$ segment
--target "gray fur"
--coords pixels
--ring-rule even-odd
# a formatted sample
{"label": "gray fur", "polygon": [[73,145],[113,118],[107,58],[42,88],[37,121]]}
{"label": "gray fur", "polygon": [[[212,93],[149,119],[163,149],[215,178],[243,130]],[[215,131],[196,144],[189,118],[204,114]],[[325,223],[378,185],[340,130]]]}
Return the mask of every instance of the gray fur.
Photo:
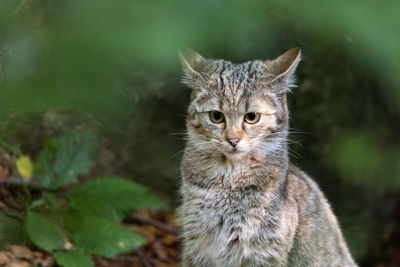
{"label": "gray fur", "polygon": [[[187,117],[187,143],[181,167],[182,175],[182,204],[179,209],[179,223],[182,229],[183,247],[182,266],[226,267],[249,266],[356,266],[348,250],[335,217],[327,201],[315,183],[304,173],[289,162],[287,149],[288,123],[288,111],[286,103],[286,93],[294,82],[294,72],[300,59],[300,49],[292,49],[273,61],[253,61],[240,64],[233,64],[227,61],[206,59],[191,51],[184,52],[181,58],[184,70],[184,83],[193,89]],[[225,116],[225,122],[217,124],[210,121],[209,112],[214,110],[222,112]],[[260,120],[254,124],[249,124],[244,121],[244,115],[249,112],[257,112],[261,114]],[[242,139],[234,149],[226,140],[234,136]]]}

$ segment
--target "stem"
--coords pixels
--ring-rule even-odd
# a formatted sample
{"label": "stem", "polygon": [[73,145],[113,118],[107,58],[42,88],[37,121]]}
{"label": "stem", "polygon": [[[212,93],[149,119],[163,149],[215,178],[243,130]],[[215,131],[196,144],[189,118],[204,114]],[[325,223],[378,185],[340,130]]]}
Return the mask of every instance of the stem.
{"label": "stem", "polygon": [[23,188],[26,195],[28,199],[27,203],[26,201],[27,205],[27,209],[29,205],[29,202],[30,204],[32,198],[31,195],[30,191],[27,186],[26,182],[23,183]]}
{"label": "stem", "polygon": [[[63,190],[57,189],[50,189],[45,187],[38,181],[33,178],[26,180],[20,177],[9,177],[1,179],[0,180],[0,185],[10,185],[21,186],[25,188],[23,189],[27,191],[28,187],[32,189],[37,189],[42,190],[48,192],[60,192]],[[28,198],[29,196],[30,198],[30,193],[28,189]]]}
{"label": "stem", "polygon": [[135,250],[135,254],[139,257],[145,267],[153,267],[153,266],[145,257],[142,252],[140,248]]}
{"label": "stem", "polygon": [[33,187],[41,188],[43,187],[40,183],[36,181],[31,179],[27,180],[23,180],[23,178],[19,177],[9,177],[1,179],[0,180],[0,184],[11,185],[27,186],[26,185]]}

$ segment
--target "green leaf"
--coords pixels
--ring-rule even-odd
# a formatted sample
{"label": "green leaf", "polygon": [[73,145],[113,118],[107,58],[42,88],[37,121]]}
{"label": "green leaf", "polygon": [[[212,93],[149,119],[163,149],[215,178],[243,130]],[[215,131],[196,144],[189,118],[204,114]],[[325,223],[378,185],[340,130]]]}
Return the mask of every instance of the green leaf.
{"label": "green leaf", "polygon": [[34,177],[41,180],[43,185],[46,185],[51,183],[51,179],[55,176],[53,168],[53,164],[55,160],[56,156],[56,149],[49,141],[45,141],[43,149],[38,156],[34,164],[35,167],[34,172]]}
{"label": "green leaf", "polygon": [[21,157],[22,153],[20,147],[17,145],[9,143],[3,140],[0,140],[0,146],[4,147],[7,151],[9,151],[15,155],[19,157],[20,155]]}
{"label": "green leaf", "polygon": [[4,249],[7,245],[19,245],[25,243],[23,223],[19,220],[8,216],[2,215],[0,215],[0,250]]}
{"label": "green leaf", "polygon": [[92,260],[90,255],[82,252],[76,251],[70,251],[66,252],[57,252],[53,254],[53,256],[56,261],[58,265],[66,267],[93,267],[95,266],[93,261]]}
{"label": "green leaf", "polygon": [[131,229],[123,226],[111,220],[100,217],[85,217],[77,226],[76,231],[73,235],[73,241],[76,247],[105,257],[111,258],[120,253],[128,252],[135,248],[139,247],[146,244],[146,240],[142,237],[133,233]]}
{"label": "green leaf", "polygon": [[27,219],[26,224],[28,234],[33,243],[47,251],[52,251],[58,249],[64,249],[64,239],[60,232],[58,232],[54,226],[45,218],[39,214],[35,213],[36,212],[29,211],[27,215]]}
{"label": "green leaf", "polygon": [[34,209],[39,207],[45,204],[45,200],[42,198],[38,199],[33,201],[32,202],[29,207],[31,208],[29,209]]}
{"label": "green leaf", "polygon": [[50,211],[54,213],[59,210],[63,208],[59,198],[57,198],[55,194],[49,193],[43,193],[42,197],[44,201],[46,206]]}
{"label": "green leaf", "polygon": [[71,215],[70,208],[69,210],[68,204],[65,200],[61,198],[57,198],[54,194],[48,193],[43,193],[42,198],[36,201],[39,201],[39,205],[31,207],[31,211],[33,211],[40,215],[48,221],[54,228],[57,232],[61,233],[64,237],[68,237],[68,232],[66,228],[66,222],[70,219]]}
{"label": "green leaf", "polygon": [[44,148],[37,159],[35,165],[37,169],[35,176],[42,180],[42,184],[46,187],[53,189],[56,189],[67,184],[72,183],[77,181],[77,176],[87,173],[95,163],[94,158],[98,145],[94,135],[89,132],[82,133],[75,131],[70,133],[50,140],[46,143]]}
{"label": "green leaf", "polygon": [[144,187],[128,180],[114,177],[115,178],[94,179],[84,184],[74,188],[69,192],[68,196],[71,206],[83,212],[84,214],[100,216],[109,218],[119,222],[135,210],[143,208],[158,209],[166,209],[167,205],[162,201],[148,192],[148,190]]}

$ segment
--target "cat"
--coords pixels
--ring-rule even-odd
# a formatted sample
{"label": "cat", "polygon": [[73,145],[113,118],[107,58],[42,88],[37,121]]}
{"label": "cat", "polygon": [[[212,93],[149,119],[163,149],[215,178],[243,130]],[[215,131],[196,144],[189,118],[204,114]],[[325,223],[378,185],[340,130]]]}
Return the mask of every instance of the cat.
{"label": "cat", "polygon": [[183,202],[178,209],[178,218],[182,233],[183,250],[182,255],[182,266],[226,267],[263,266],[356,266],[348,249],[337,221],[326,199],[314,181],[306,174],[289,161],[287,140],[289,115],[287,105],[286,94],[294,84],[294,72],[301,58],[300,48],[293,48],[274,60],[252,61],[237,65],[225,60],[205,59],[194,51],[186,50],[181,53],[181,60],[184,72],[183,83],[192,89],[191,98],[187,113],[187,141],[181,165],[182,183],[180,190]]}

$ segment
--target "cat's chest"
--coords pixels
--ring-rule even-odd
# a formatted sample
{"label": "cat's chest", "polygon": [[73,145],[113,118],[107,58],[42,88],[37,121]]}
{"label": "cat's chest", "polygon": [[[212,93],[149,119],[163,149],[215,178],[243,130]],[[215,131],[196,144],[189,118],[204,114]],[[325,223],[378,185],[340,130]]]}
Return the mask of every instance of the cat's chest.
{"label": "cat's chest", "polygon": [[[193,252],[198,255],[202,252],[204,257],[212,259],[212,262],[220,262],[223,267],[228,261],[233,261],[239,262],[244,259],[251,258],[253,254],[265,253],[265,245],[270,242],[276,239],[279,225],[279,218],[271,212],[265,204],[269,201],[268,197],[261,194],[251,193],[246,194],[230,192],[222,192],[193,189],[192,190],[186,189],[186,193],[184,197],[185,204],[181,207],[181,212],[184,219],[183,225],[186,242]],[[232,263],[227,266],[236,266]]]}

